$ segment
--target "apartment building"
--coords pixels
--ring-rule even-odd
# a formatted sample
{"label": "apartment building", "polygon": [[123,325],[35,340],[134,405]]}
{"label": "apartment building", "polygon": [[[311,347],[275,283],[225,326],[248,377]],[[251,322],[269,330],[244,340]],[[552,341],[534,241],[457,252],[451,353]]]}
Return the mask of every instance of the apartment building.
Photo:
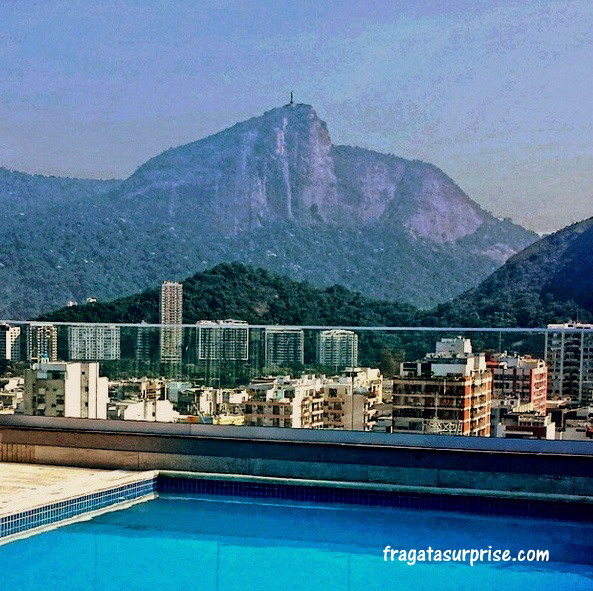
{"label": "apartment building", "polygon": [[500,437],[518,439],[541,439],[554,440],[556,433],[555,424],[552,420],[551,416],[532,411],[533,412],[511,412],[504,415],[496,426],[495,436]]}
{"label": "apartment building", "polygon": [[31,369],[25,370],[23,400],[24,414],[39,416],[101,419],[106,419],[108,398],[108,377],[99,377],[99,363],[63,362],[37,362]]}
{"label": "apartment building", "polygon": [[349,367],[340,375],[327,381],[322,387],[325,403],[325,409],[324,426],[328,428],[369,431],[373,429],[377,416],[377,407],[382,401],[382,389],[383,381],[380,371],[374,368],[365,368]]}
{"label": "apartment building", "polygon": [[249,358],[249,328],[247,322],[232,319],[227,320],[203,321],[197,322],[197,357],[199,361],[234,361],[241,360],[246,362]]}
{"label": "apartment building", "polygon": [[56,361],[58,357],[58,331],[55,325],[47,323],[31,323],[27,328],[27,360],[31,362],[42,361]]}
{"label": "apartment building", "polygon": [[155,400],[167,398],[168,383],[172,383],[161,379],[136,378],[113,381],[109,383],[109,398],[115,400],[138,399],[148,399]]}
{"label": "apartment building", "polygon": [[245,417],[245,424],[256,426],[273,426],[315,428],[320,428],[324,425],[321,416],[323,412],[323,399],[320,391],[324,378],[308,374],[304,374],[296,379],[288,375],[284,375],[254,379],[247,388],[248,399],[243,402],[242,406]]}
{"label": "apartment building", "polygon": [[69,356],[70,360],[91,361],[119,360],[121,351],[120,338],[120,326],[86,325],[88,326],[68,326],[68,336]]}
{"label": "apartment building", "polygon": [[20,360],[20,346],[21,327],[17,326],[12,326],[8,324],[0,324],[0,360],[16,361]]}
{"label": "apartment building", "polygon": [[[156,329],[147,326],[140,326],[136,328],[135,351],[134,357],[135,363],[135,369],[137,374],[148,368],[151,358],[151,337],[157,334]],[[141,324],[146,325],[146,321],[143,320]]]}
{"label": "apartment building", "polygon": [[493,405],[501,406],[505,408],[513,410],[525,405],[530,405],[530,409],[541,415],[546,415],[546,406],[548,383],[548,370],[545,360],[505,352],[487,355],[487,368],[493,373]]}
{"label": "apartment building", "polygon": [[320,332],[317,338],[317,361],[320,366],[330,367],[336,370],[348,367],[356,367],[358,364],[358,336],[355,332],[346,330],[325,330]]}
{"label": "apartment building", "polygon": [[303,428],[323,428],[357,430],[372,430],[376,416],[375,406],[380,402],[382,394],[382,377],[378,369],[362,368],[348,368],[342,375],[329,378],[323,376],[305,375],[294,379],[289,376],[280,376],[255,380],[248,386],[249,399],[242,404],[246,425]]}
{"label": "apartment building", "polygon": [[182,341],[183,331],[182,327],[183,291],[183,284],[170,281],[164,281],[161,287],[160,302],[160,324],[162,325],[160,331],[160,362],[174,375],[180,372],[182,357]]}
{"label": "apartment building", "polygon": [[172,403],[168,400],[142,399],[140,400],[127,400],[110,402],[108,406],[108,418],[114,420],[142,421],[157,422],[178,422],[179,414],[174,408]]}
{"label": "apartment building", "polygon": [[587,403],[593,401],[593,324],[571,323],[561,324],[549,324],[546,336],[546,354],[545,358],[548,368],[548,398],[553,399],[569,398],[582,403]]}
{"label": "apartment building", "polygon": [[267,368],[295,368],[303,365],[304,361],[304,330],[298,329],[267,327],[264,332],[265,364]]}
{"label": "apartment building", "polygon": [[487,368],[485,354],[473,354],[471,340],[459,337],[455,338],[444,338],[436,344],[435,352],[427,354],[424,359],[414,362],[401,364],[400,375],[393,378],[393,406],[392,415],[394,432],[446,434],[474,436],[490,436],[490,420],[492,389],[492,373]]}

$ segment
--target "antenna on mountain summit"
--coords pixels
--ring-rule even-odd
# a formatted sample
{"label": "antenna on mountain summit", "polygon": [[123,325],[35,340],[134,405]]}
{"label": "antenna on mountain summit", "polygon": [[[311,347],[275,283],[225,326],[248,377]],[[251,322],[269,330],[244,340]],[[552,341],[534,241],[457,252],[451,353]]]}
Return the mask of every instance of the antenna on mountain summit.
{"label": "antenna on mountain summit", "polygon": [[290,103],[288,104],[293,105],[294,103],[294,91],[291,91],[290,96]]}

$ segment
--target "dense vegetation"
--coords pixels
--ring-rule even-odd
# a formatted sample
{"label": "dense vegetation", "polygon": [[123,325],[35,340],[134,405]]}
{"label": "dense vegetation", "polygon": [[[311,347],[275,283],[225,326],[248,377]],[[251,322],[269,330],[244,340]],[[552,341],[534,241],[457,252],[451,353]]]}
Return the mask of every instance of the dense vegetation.
{"label": "dense vegetation", "polygon": [[[377,326],[498,326],[531,327],[570,320],[593,321],[593,217],[546,237],[510,259],[507,263],[477,287],[430,311],[421,311],[410,305],[374,300],[338,285],[320,288],[263,270],[236,263],[221,264],[191,277],[184,282],[184,322],[193,323],[202,319],[236,318],[255,324],[277,324]],[[97,322],[158,322],[159,289],[155,288],[142,293],[108,302],[64,308],[42,317],[49,320]]]}
{"label": "dense vegetation", "polygon": [[593,322],[593,217],[582,222],[574,224],[540,240],[512,258],[477,287],[423,315],[422,322],[432,325],[471,326],[529,327],[544,326],[549,323],[576,320],[583,322]]}
{"label": "dense vegetation", "polygon": [[[183,313],[184,323],[194,323],[199,320],[234,318],[254,324],[348,325],[359,326],[371,325],[388,326],[409,325],[418,323],[418,311],[410,305],[375,301],[340,286],[316,288],[305,282],[300,282],[260,269],[251,268],[239,263],[225,263],[195,275],[184,281],[184,296]],[[47,320],[71,322],[158,322],[159,287],[139,294],[104,303],[101,302],[65,308],[41,317]]]}

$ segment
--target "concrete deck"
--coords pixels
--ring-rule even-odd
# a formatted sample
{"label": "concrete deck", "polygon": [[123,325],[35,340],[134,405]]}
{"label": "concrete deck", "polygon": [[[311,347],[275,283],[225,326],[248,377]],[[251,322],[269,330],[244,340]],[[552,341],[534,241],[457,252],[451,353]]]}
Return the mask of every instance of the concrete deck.
{"label": "concrete deck", "polygon": [[25,464],[0,462],[0,516],[7,515],[76,497],[85,495],[151,478],[156,474],[152,471],[140,472],[117,470],[106,470],[32,464]]}

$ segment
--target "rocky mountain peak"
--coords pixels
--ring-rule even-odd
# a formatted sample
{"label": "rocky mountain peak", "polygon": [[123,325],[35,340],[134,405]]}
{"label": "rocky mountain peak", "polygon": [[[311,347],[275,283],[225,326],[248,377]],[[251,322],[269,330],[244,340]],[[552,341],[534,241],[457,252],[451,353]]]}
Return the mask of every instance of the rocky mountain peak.
{"label": "rocky mountain peak", "polygon": [[[499,220],[473,202],[450,177],[434,165],[360,148],[333,145],[327,127],[311,105],[291,102],[200,140],[164,152],[143,164],[127,179],[119,183],[76,181],[27,177],[24,182],[12,174],[1,191],[0,213],[7,212],[6,240],[0,249],[0,309],[6,316],[31,313],[72,299],[79,300],[89,295],[113,297],[147,287],[162,279],[181,277],[219,262],[236,260],[323,285],[339,283],[375,297],[400,300],[427,307],[473,287],[511,255],[536,240],[536,235],[506,220]],[[43,203],[51,203],[56,215],[28,215]]]}

